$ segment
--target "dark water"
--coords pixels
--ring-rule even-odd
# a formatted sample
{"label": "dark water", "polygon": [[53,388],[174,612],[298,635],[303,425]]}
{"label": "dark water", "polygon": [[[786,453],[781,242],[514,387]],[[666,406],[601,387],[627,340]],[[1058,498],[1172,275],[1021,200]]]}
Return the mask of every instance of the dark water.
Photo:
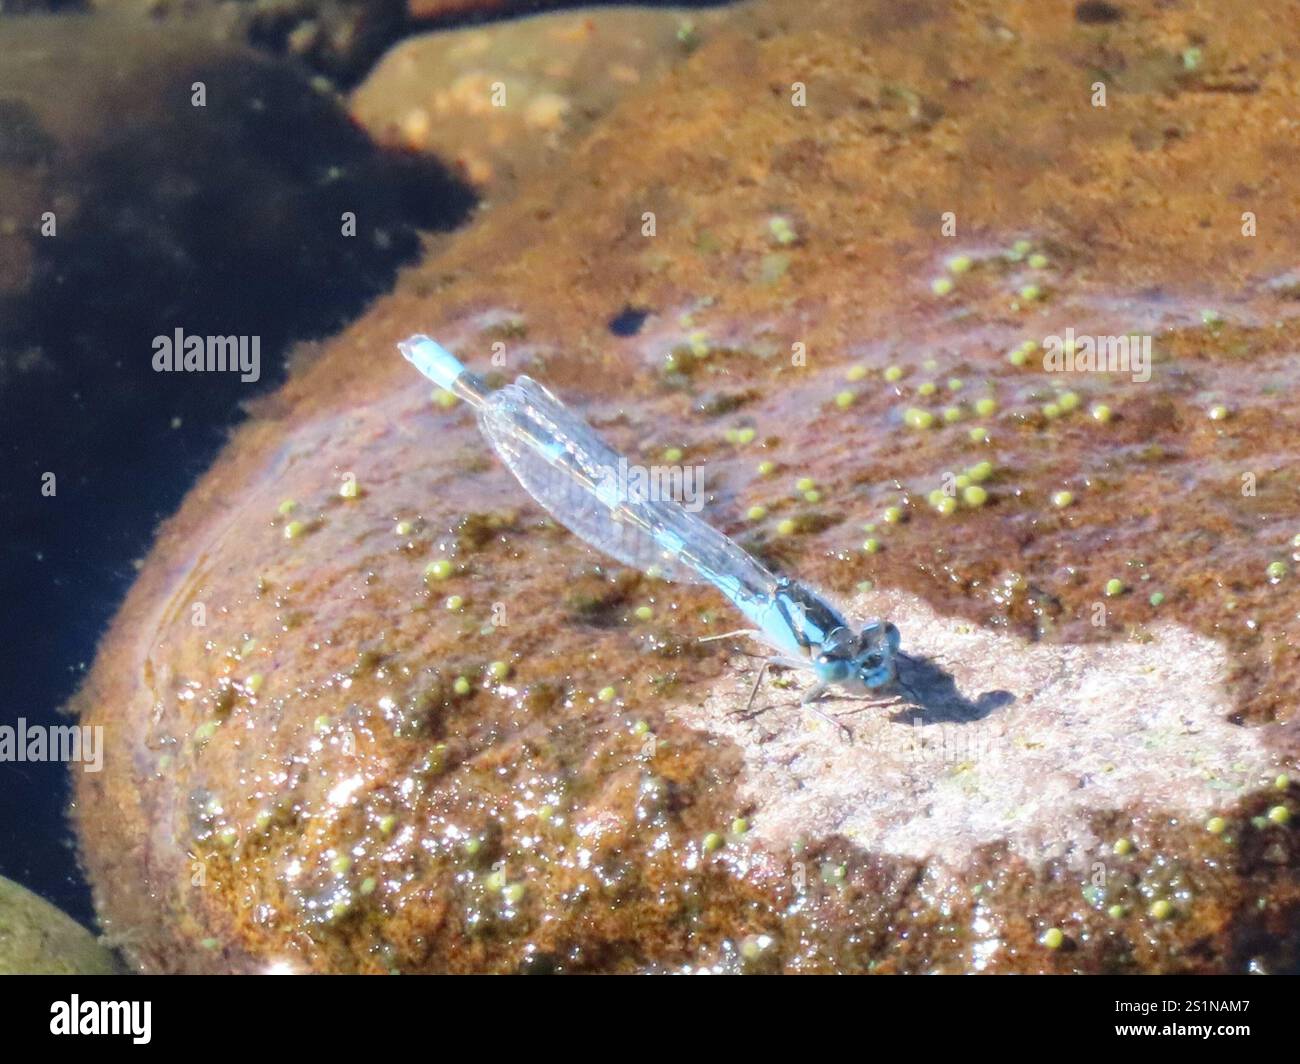
{"label": "dark water", "polygon": [[[156,530],[219,451],[246,401],[274,389],[284,378],[286,353],[297,340],[331,335],[392,283],[397,267],[420,251],[419,231],[452,228],[466,217],[474,198],[436,163],[380,154],[327,96],[303,88],[305,75],[275,64],[215,61],[200,74],[217,91],[203,126],[186,127],[186,114],[142,96],[137,114],[87,112],[86,121],[111,130],[89,154],[68,149],[43,127],[39,97],[6,101],[0,157],[20,177],[36,175],[50,201],[76,204],[75,219],[53,240],[34,239],[27,289],[0,302],[0,642],[8,668],[0,697],[0,724],[67,725],[59,710],[77,687]],[[64,819],[68,792],[67,765],[11,762],[0,767],[0,873],[26,885],[86,923],[93,917]],[[236,373],[157,373],[153,367],[153,338],[181,328],[191,334],[258,336],[261,360],[258,380],[244,383]],[[362,203],[356,239],[340,239],[339,214]],[[56,475],[54,496],[41,493],[46,472]],[[79,90],[93,101],[95,84]]]}

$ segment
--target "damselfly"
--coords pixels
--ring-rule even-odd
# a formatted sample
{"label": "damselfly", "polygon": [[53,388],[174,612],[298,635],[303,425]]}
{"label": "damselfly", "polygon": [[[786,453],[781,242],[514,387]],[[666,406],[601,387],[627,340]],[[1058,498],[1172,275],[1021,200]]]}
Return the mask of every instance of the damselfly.
{"label": "damselfly", "polygon": [[545,387],[525,376],[494,392],[437,342],[418,334],[398,345],[403,355],[431,381],[474,406],[483,435],[530,495],[566,528],[593,547],[627,565],[687,584],[710,584],[723,593],[755,627],[713,638],[747,634],[760,638],[778,653],[764,662],[750,692],[750,707],[768,663],[813,672],[817,682],[801,699],[809,704],[835,685],[855,694],[883,693],[897,683],[900,633],[894,624],[874,619],[855,631],[839,611],[809,587],[771,573],[741,547],[671,498],[659,498],[619,474],[628,464]]}

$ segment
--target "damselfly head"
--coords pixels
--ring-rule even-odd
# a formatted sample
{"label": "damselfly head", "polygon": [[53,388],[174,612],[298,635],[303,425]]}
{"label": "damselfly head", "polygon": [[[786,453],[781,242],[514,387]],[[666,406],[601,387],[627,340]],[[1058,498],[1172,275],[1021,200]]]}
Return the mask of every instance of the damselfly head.
{"label": "damselfly head", "polygon": [[865,626],[858,638],[858,647],[853,664],[857,680],[868,689],[879,689],[892,684],[897,677],[897,665],[896,656],[901,644],[901,635],[897,627],[889,622],[874,621]]}
{"label": "damselfly head", "polygon": [[901,640],[897,627],[890,623],[877,621],[866,625],[859,634],[845,627],[836,629],[819,649],[813,663],[818,677],[822,682],[840,685],[851,691],[860,692],[886,687],[897,678],[896,656]]}

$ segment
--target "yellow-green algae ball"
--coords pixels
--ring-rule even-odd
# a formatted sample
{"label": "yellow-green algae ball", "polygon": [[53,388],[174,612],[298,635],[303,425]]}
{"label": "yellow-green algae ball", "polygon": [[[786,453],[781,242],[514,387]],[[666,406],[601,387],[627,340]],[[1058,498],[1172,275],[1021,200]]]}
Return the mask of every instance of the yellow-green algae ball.
{"label": "yellow-green algae ball", "polygon": [[1155,919],[1160,920],[1164,920],[1168,919],[1174,915],[1174,908],[1171,902],[1166,899],[1158,899],[1150,905],[1149,913]]}
{"label": "yellow-green algae ball", "polygon": [[866,553],[873,554],[878,552],[881,548],[881,544],[879,540],[875,538],[868,538],[863,544],[862,548]]}
{"label": "yellow-green algae ball", "polygon": [[896,365],[891,365],[884,371],[883,376],[887,382],[895,382],[899,380],[903,377],[904,373],[903,369]]}
{"label": "yellow-green algae ball", "polygon": [[606,686],[597,693],[597,699],[602,702],[611,702],[617,697],[617,690],[612,686]]}
{"label": "yellow-green algae ball", "polygon": [[859,365],[852,365],[846,372],[845,376],[848,381],[853,382],[859,381],[865,378],[868,372],[866,367]]}
{"label": "yellow-green algae ball", "polygon": [[349,477],[344,480],[339,489],[339,496],[346,499],[354,499],[358,497],[360,493],[359,482],[353,477]]}
{"label": "yellow-green algae ball", "polygon": [[854,403],[855,399],[854,393],[847,391],[842,391],[836,394],[834,401],[837,407],[841,409],[846,409]]}
{"label": "yellow-green algae ball", "polygon": [[1208,832],[1215,835],[1222,834],[1226,829],[1226,822],[1223,817],[1216,816],[1209,819],[1206,823],[1205,827]]}
{"label": "yellow-green algae ball", "polygon": [[1069,506],[1073,503],[1074,499],[1072,492],[1065,490],[1055,492],[1052,496],[1052,504],[1058,508],[1065,508]]}
{"label": "yellow-green algae ball", "polygon": [[1098,423],[1108,423],[1112,417],[1112,412],[1110,407],[1104,404],[1095,404],[1091,410],[1091,415]]}
{"label": "yellow-green algae ball", "polygon": [[978,508],[982,506],[989,500],[988,492],[982,487],[978,485],[970,485],[963,490],[963,501],[969,506]]}
{"label": "yellow-green algae ball", "polygon": [[1112,578],[1105,583],[1104,592],[1107,597],[1114,597],[1123,593],[1125,589],[1124,583],[1117,578]]}
{"label": "yellow-green algae ball", "polygon": [[490,663],[487,670],[490,678],[497,681],[501,681],[505,679],[510,675],[511,667],[508,662],[498,660]]}
{"label": "yellow-green algae ball", "polygon": [[307,526],[301,521],[295,520],[288,523],[284,528],[284,537],[287,539],[294,539],[300,537],[304,532]]}
{"label": "yellow-green algae ball", "polygon": [[795,490],[801,493],[811,490],[815,487],[815,481],[810,477],[802,477],[795,483]]}
{"label": "yellow-green algae ball", "polygon": [[937,391],[937,386],[934,382],[926,381],[918,385],[917,390],[918,394],[927,397],[934,395]]}
{"label": "yellow-green algae ball", "polygon": [[791,536],[797,531],[797,523],[792,519],[786,518],[777,523],[776,531],[779,536]]}
{"label": "yellow-green algae ball", "polygon": [[932,292],[936,295],[941,297],[950,294],[954,288],[954,283],[949,277],[937,277],[932,280],[930,285]]}
{"label": "yellow-green algae ball", "polygon": [[947,269],[954,274],[962,274],[967,272],[973,267],[973,261],[970,256],[963,254],[959,254],[950,257],[946,263]]}
{"label": "yellow-green algae ball", "polygon": [[983,482],[993,475],[994,469],[993,464],[985,459],[968,468],[967,473],[971,480],[977,483]]}
{"label": "yellow-green algae ball", "polygon": [[204,743],[213,737],[221,723],[219,720],[211,720],[202,724],[195,729],[193,733],[193,738],[195,742]]}
{"label": "yellow-green algae ball", "polygon": [[791,222],[787,217],[778,215],[769,219],[768,226],[769,235],[774,242],[780,245],[789,245],[797,242],[798,236]]}
{"label": "yellow-green algae ball", "polygon": [[997,411],[998,407],[996,400],[990,397],[983,397],[975,401],[974,407],[976,414],[982,417],[988,417],[993,415]]}
{"label": "yellow-green algae ball", "polygon": [[1132,842],[1127,837],[1121,837],[1115,841],[1112,847],[1112,851],[1115,855],[1124,856],[1132,852],[1133,848]]}
{"label": "yellow-green algae ball", "polygon": [[431,561],[425,568],[424,573],[426,579],[437,580],[443,580],[451,576],[452,568],[450,561],[442,559]]}
{"label": "yellow-green algae ball", "polygon": [[904,422],[910,427],[921,430],[930,428],[934,423],[935,419],[932,413],[921,408],[911,407],[904,412]]}
{"label": "yellow-green algae ball", "polygon": [[753,521],[761,521],[767,514],[767,507],[760,505],[754,505],[748,509],[746,515],[748,520]]}
{"label": "yellow-green algae ball", "polygon": [[[942,516],[948,516],[957,511],[957,500],[949,496],[944,496],[935,503],[935,508]],[[977,489],[982,491],[984,489]]]}
{"label": "yellow-green algae ball", "polygon": [[762,476],[767,476],[774,472],[776,466],[774,462],[770,460],[765,460],[757,465],[757,472]]}
{"label": "yellow-green algae ball", "polygon": [[455,694],[461,696],[467,695],[472,691],[472,686],[469,680],[463,676],[458,676],[453,683],[453,690]]}
{"label": "yellow-green algae ball", "polygon": [[1046,930],[1043,934],[1040,940],[1042,945],[1049,949],[1055,950],[1060,948],[1065,941],[1065,937],[1062,931],[1058,927],[1053,927]]}
{"label": "yellow-green algae ball", "polygon": [[634,616],[641,621],[649,621],[653,616],[653,609],[647,605],[640,605],[634,612]]}
{"label": "yellow-green algae ball", "polygon": [[291,499],[284,499],[277,508],[280,515],[287,515],[293,511],[297,506],[297,502]]}
{"label": "yellow-green algae ball", "polygon": [[1291,816],[1290,809],[1286,806],[1280,804],[1269,809],[1267,816],[1270,821],[1275,824],[1281,826],[1285,826],[1290,822]]}
{"label": "yellow-green algae ball", "polygon": [[705,852],[713,852],[723,847],[726,841],[721,834],[714,832],[710,832],[703,840],[702,845]]}
{"label": "yellow-green algae ball", "polygon": [[968,433],[968,438],[975,443],[984,443],[988,438],[988,430],[982,426],[973,426]]}
{"label": "yellow-green algae ball", "polygon": [[892,506],[885,509],[882,515],[884,521],[891,524],[897,524],[902,522],[905,516],[904,512],[899,506]]}
{"label": "yellow-green algae ball", "polygon": [[1267,567],[1266,572],[1270,582],[1276,583],[1283,579],[1289,572],[1287,564],[1282,561],[1272,561]]}

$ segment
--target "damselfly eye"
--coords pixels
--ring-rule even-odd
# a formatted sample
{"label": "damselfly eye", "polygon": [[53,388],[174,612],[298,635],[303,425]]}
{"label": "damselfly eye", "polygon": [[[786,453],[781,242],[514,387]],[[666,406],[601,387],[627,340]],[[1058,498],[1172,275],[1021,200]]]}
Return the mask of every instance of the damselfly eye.
{"label": "damselfly eye", "polygon": [[873,669],[878,668],[882,663],[883,659],[881,654],[877,653],[871,653],[863,661],[864,668]]}

